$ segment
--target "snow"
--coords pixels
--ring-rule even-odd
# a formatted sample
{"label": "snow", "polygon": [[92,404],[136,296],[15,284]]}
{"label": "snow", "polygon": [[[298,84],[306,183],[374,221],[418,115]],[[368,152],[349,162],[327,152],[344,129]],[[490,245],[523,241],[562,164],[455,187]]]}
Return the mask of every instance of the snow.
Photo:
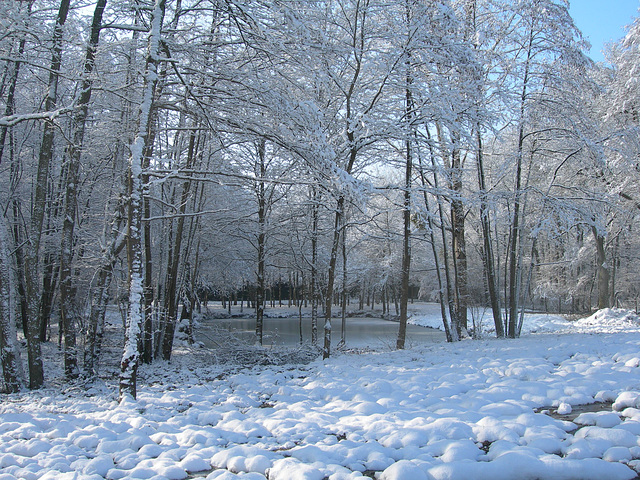
{"label": "snow", "polygon": [[[172,361],[141,366],[137,398],[127,397],[118,403],[117,375],[89,386],[63,384],[53,378],[43,390],[1,396],[0,409],[0,480],[11,479],[140,479],[343,480],[360,478],[449,480],[480,479],[633,479],[640,466],[640,326],[634,313],[610,308],[582,320],[568,321],[559,316],[527,315],[523,337],[515,340],[481,339],[454,343],[422,343],[402,351],[384,349],[336,352],[332,358],[308,363],[241,367],[217,362],[212,352],[179,347]],[[437,324],[439,308],[425,304],[413,306],[413,321]]]}
{"label": "snow", "polygon": [[557,413],[561,415],[566,415],[570,413],[571,413],[572,409],[571,405],[567,403],[563,402],[561,402],[557,409]]}

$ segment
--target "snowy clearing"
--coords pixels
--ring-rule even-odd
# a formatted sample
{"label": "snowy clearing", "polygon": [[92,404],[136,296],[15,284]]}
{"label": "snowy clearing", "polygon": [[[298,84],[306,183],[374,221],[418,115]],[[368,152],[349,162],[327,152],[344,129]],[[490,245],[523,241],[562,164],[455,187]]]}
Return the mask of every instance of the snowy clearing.
{"label": "snowy clearing", "polygon": [[[116,379],[89,387],[58,384],[36,392],[3,396],[0,408],[0,480],[18,479],[95,480],[204,478],[208,479],[335,480],[369,477],[383,480],[406,479],[580,479],[633,479],[640,467],[640,327],[637,316],[627,311],[608,310],[572,323],[558,317],[530,316],[525,325],[528,333],[518,340],[467,340],[457,344],[418,345],[404,351],[372,351],[364,353],[339,353],[327,361],[231,369],[212,361],[212,355],[179,348],[173,361],[142,367],[138,398],[117,403]],[[428,324],[433,316],[414,314],[414,322]]]}

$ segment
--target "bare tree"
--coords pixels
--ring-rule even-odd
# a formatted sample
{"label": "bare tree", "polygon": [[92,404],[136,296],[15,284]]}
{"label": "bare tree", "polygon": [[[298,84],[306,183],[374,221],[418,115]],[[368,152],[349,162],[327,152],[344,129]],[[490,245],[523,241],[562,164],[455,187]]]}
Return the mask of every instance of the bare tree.
{"label": "bare tree", "polygon": [[[47,198],[47,189],[49,174],[53,153],[55,126],[53,122],[47,121],[44,126],[44,130],[40,150],[33,203],[24,273],[25,278],[27,310],[28,314],[26,337],[27,341],[29,372],[29,388],[34,389],[40,388],[44,382],[44,369],[42,360],[38,321],[39,317],[39,258],[41,238]],[[56,109],[57,99],[57,90],[60,73],[62,56],[62,43],[63,27],[67,18],[70,4],[69,0],[62,0],[58,12],[53,35],[53,49],[47,95],[44,108],[46,112]]]}
{"label": "bare tree", "polygon": [[122,358],[119,389],[121,400],[126,394],[136,398],[137,388],[137,373],[139,358],[138,344],[141,337],[141,328],[144,321],[143,298],[143,288],[142,217],[143,173],[144,155],[147,145],[156,86],[158,81],[158,71],[161,35],[166,5],[165,0],[156,0],[152,12],[148,37],[148,47],[142,100],[139,111],[138,132],[131,148],[131,155],[129,161],[129,196],[127,237],[128,283],[129,296],[124,349]]}
{"label": "bare tree", "polygon": [[21,376],[20,357],[17,342],[16,328],[13,301],[15,297],[12,293],[13,278],[11,260],[9,253],[9,238],[4,216],[0,214],[0,362],[2,366],[4,386],[3,391],[7,393],[14,393],[20,390],[22,386]]}
{"label": "bare tree", "polygon": [[60,261],[60,285],[61,301],[60,312],[64,335],[64,352],[65,374],[68,378],[74,378],[78,376],[79,372],[77,364],[76,339],[76,331],[78,303],[76,297],[76,290],[72,284],[72,265],[74,246],[74,236],[76,220],[76,214],[78,210],[78,190],[80,179],[79,171],[87,117],[92,90],[92,81],[91,76],[94,69],[95,55],[98,45],[103,13],[106,5],[106,0],[98,0],[94,13],[89,40],[87,47],[84,66],[83,77],[80,83],[79,97],[76,103],[72,121],[72,143],[68,148],[66,187],[64,203],[64,219],[62,233]]}

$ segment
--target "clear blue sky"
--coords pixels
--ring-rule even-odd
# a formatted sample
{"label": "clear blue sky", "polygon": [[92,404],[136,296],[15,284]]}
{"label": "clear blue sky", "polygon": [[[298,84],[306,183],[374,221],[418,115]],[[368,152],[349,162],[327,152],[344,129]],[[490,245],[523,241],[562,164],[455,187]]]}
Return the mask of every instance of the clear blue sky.
{"label": "clear blue sky", "polygon": [[604,61],[602,51],[605,44],[621,39],[626,33],[625,26],[631,24],[638,13],[640,5],[640,0],[570,0],[570,12],[577,26],[582,32],[592,45],[590,56],[596,61]]}

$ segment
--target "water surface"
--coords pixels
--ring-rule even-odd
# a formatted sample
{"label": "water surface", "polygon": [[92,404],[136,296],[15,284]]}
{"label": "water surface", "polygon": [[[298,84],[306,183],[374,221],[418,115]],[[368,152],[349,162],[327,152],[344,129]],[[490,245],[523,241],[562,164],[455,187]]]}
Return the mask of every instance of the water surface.
{"label": "water surface", "polygon": [[[347,347],[380,349],[385,348],[394,348],[398,332],[399,323],[378,318],[348,317],[346,321],[345,339]],[[264,318],[263,339],[263,345],[281,345],[292,346],[300,343],[300,330],[302,326],[302,342],[311,342],[311,318],[303,315],[301,323],[298,317],[286,318]],[[255,318],[228,318],[226,319],[209,319],[204,321],[201,330],[204,335],[198,339],[202,341],[208,346],[213,346],[213,342],[208,337],[215,334],[215,330],[221,329],[227,332],[232,332],[241,340],[252,343],[255,337]],[[407,325],[406,345],[410,346],[414,344],[445,342],[445,334],[438,330],[412,325]],[[342,337],[342,320],[337,318],[332,320],[332,344],[336,346]],[[324,318],[318,318],[318,337],[322,342],[323,334]]]}

